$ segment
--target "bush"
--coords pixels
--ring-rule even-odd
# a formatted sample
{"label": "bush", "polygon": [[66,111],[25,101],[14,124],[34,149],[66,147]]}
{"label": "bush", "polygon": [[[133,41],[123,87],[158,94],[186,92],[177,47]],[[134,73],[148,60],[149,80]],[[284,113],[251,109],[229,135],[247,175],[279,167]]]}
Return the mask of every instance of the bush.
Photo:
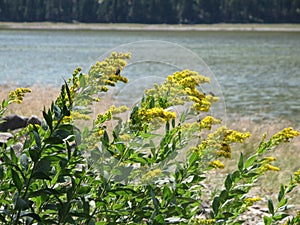
{"label": "bush", "polygon": [[[79,68],[75,70],[72,77],[62,87],[59,95],[49,108],[43,111],[44,120],[41,126],[30,125],[16,133],[14,138],[1,147],[0,160],[0,220],[2,224],[165,224],[241,224],[248,220],[247,212],[252,205],[261,200],[263,196],[251,196],[251,188],[255,186],[258,178],[267,171],[280,169],[271,164],[275,159],[264,155],[282,142],[286,142],[300,134],[291,128],[284,129],[267,140],[263,136],[256,153],[246,158],[241,152],[237,168],[226,176],[223,187],[219,191],[211,192],[213,188],[204,184],[211,175],[210,171],[224,168],[221,158],[231,158],[231,144],[242,142],[251,135],[233,130],[221,125],[222,121],[207,114],[211,105],[219,99],[211,94],[206,95],[197,89],[202,83],[209,83],[209,78],[188,70],[176,72],[168,77],[164,83],[146,91],[140,102],[131,110],[129,119],[122,117],[122,113],[130,110],[123,106],[117,107],[112,105],[106,112],[98,115],[91,128],[77,128],[74,121],[78,119],[89,119],[90,107],[93,102],[100,102],[99,93],[107,91],[109,86],[113,86],[118,82],[128,82],[127,78],[122,76],[122,71],[130,54],[113,53],[107,59],[92,66],[88,74],[83,74]],[[300,169],[290,179],[289,184],[280,186],[277,201],[268,200],[268,212],[263,219],[264,224],[277,224],[281,222],[288,224],[300,224],[300,214],[292,216],[287,213],[289,194],[300,183]],[[1,117],[7,106],[14,102],[20,103],[28,89],[18,89],[11,93],[8,99],[3,101],[0,113]],[[15,152],[14,144],[22,141],[22,152]],[[184,105],[184,110],[180,109],[179,105]],[[208,199],[206,193],[212,194]]]}

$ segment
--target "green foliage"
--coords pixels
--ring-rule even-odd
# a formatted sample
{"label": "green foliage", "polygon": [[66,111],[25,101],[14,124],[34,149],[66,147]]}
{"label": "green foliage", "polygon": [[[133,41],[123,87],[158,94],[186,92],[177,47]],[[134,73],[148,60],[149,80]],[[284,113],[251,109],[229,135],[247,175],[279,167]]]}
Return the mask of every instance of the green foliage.
{"label": "green foliage", "polygon": [[[206,187],[205,182],[210,176],[209,170],[223,168],[222,158],[229,158],[231,154],[230,144],[243,141],[251,134],[235,131],[221,126],[212,131],[212,127],[219,125],[221,121],[205,114],[218,98],[201,93],[197,88],[210,80],[194,71],[185,70],[169,76],[164,84],[155,86],[146,92],[140,103],[131,110],[129,121],[119,115],[128,108],[111,106],[107,111],[97,116],[92,128],[79,128],[74,125],[74,120],[85,118],[93,101],[100,101],[98,93],[107,91],[107,86],[114,86],[118,81],[127,82],[126,78],[116,72],[119,68],[121,72],[130,54],[113,53],[110,57],[102,62],[97,62],[87,74],[82,74],[80,69],[76,69],[71,79],[65,82],[57,99],[43,113],[44,120],[41,126],[29,125],[5,145],[1,147],[0,158],[0,224],[169,224],[242,224],[244,220],[239,217],[246,213],[250,206],[261,199],[261,197],[250,197],[250,190],[255,185],[258,178],[268,170],[279,170],[270,163],[276,159],[264,155],[282,142],[286,142],[299,134],[291,128],[287,128],[276,134],[267,141],[263,138],[256,153],[247,158],[241,153],[236,170],[229,173],[224,181],[224,187],[209,199],[205,198],[203,193],[210,193],[211,187]],[[294,175],[288,185],[281,185],[276,201],[268,199],[269,214],[264,217],[264,224],[274,224],[285,219],[287,224],[299,224],[299,215],[288,216],[288,195],[300,182],[300,169]],[[13,151],[13,145],[20,140],[24,143],[21,153]],[[171,109],[181,104],[186,105],[185,110],[179,114]],[[114,126],[108,128],[108,121],[116,121]],[[211,206],[204,209],[203,204],[209,201]]]}
{"label": "green foliage", "polygon": [[224,22],[231,23],[299,23],[300,15],[300,0],[271,0],[253,0],[249,1],[235,0],[170,0],[28,0],[24,1],[16,0],[2,0],[0,3],[0,21],[12,21],[17,22],[28,21],[30,22],[35,21],[70,22],[74,21],[87,22],[133,23],[167,23],[171,24],[186,23],[194,24],[195,23],[220,23]]}

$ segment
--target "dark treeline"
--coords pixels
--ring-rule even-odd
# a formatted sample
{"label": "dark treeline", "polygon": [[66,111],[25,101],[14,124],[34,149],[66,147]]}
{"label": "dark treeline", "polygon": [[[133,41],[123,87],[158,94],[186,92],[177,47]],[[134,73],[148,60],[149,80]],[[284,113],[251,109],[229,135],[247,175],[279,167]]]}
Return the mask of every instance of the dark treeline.
{"label": "dark treeline", "polygon": [[0,21],[13,21],[17,22],[26,21],[30,22],[35,21],[70,22],[101,22],[124,23],[167,23],[171,24],[182,23],[218,23],[222,22],[233,23],[300,23],[300,0],[0,0]]}

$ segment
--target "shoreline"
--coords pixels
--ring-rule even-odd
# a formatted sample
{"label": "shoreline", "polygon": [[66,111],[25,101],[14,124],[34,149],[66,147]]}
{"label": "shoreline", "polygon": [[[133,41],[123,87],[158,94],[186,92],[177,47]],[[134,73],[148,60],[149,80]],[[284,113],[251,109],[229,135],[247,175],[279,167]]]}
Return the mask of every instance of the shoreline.
{"label": "shoreline", "polygon": [[130,24],[120,23],[116,24],[110,23],[64,23],[42,22],[0,22],[0,30],[71,30],[79,30],[102,31],[244,31],[267,32],[300,32],[300,24],[228,24],[224,23],[216,24],[202,24],[186,25],[180,24],[176,25],[162,24]]}

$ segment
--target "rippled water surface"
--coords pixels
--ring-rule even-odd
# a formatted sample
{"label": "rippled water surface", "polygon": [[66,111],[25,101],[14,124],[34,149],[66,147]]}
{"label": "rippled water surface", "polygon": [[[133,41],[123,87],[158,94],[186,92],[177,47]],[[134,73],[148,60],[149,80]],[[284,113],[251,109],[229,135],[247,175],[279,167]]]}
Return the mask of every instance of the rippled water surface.
{"label": "rippled water surface", "polygon": [[[81,66],[85,71],[105,52],[120,45],[136,41],[149,40],[159,40],[173,42],[191,50],[203,59],[213,72],[221,87],[226,103],[227,113],[243,115],[261,119],[287,118],[298,123],[300,122],[300,32],[241,32],[219,31],[208,32],[200,31],[189,32],[163,31],[158,32],[150,31],[138,31],[134,32],[120,31],[39,31],[17,30],[0,30],[0,84],[13,83],[20,85],[31,85],[37,83],[58,86],[62,83],[63,78],[68,78],[76,67]],[[152,65],[146,72],[158,76],[160,71],[165,72],[164,67],[155,69],[157,65]],[[136,80],[145,75],[145,71],[129,75],[129,79],[134,75]],[[133,95],[139,87],[132,87]],[[168,57],[176,57],[173,51]]]}

